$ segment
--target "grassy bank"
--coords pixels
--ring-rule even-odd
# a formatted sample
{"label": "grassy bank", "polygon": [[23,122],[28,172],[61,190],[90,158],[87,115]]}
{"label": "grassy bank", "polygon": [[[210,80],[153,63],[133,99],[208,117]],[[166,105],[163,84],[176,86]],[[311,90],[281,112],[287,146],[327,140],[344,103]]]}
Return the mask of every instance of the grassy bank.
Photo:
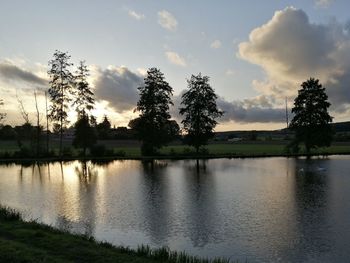
{"label": "grassy bank", "polygon": [[135,250],[123,247],[115,247],[108,243],[95,241],[93,238],[81,235],[73,235],[67,232],[60,231],[48,226],[34,222],[24,222],[19,213],[11,209],[0,206],[0,262],[98,262],[138,262],[151,263],[155,262],[176,263],[180,263],[184,262],[189,263],[227,263],[230,261],[223,259],[213,259],[215,260],[200,259],[181,252],[172,252],[165,248],[155,250],[151,249],[147,246],[142,246]]}
{"label": "grassy bank", "polygon": [[[247,157],[282,156],[302,156],[306,154],[302,147],[298,154],[291,154],[286,151],[286,146],[288,142],[284,141],[249,141],[251,142],[225,143],[212,143],[206,146],[204,151],[196,154],[193,148],[185,145],[171,145],[161,148],[158,155],[146,158],[159,158],[173,159],[196,158]],[[141,159],[145,158],[141,153],[139,143],[133,141],[131,142],[117,141],[100,141],[99,145],[103,147],[96,153],[88,155],[86,159]],[[0,160],[6,160],[37,159],[32,156],[20,153],[16,147],[16,143],[9,141],[0,141]],[[58,158],[58,146],[53,144],[50,155],[41,156],[41,159],[48,160],[67,160],[82,159],[78,149],[73,148],[69,142],[66,142],[63,158]],[[350,143],[344,142],[342,143],[334,143],[332,146],[313,150],[309,155],[323,155],[346,154],[350,154]],[[28,154],[32,154],[31,150]]]}

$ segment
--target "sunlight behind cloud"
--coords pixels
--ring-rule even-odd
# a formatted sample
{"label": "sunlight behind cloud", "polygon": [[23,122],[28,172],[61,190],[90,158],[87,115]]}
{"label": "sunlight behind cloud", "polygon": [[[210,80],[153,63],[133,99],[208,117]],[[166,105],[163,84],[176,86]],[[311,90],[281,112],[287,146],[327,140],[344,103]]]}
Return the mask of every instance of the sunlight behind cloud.
{"label": "sunlight behind cloud", "polygon": [[250,34],[249,41],[240,43],[238,53],[239,57],[252,63],[261,66],[266,73],[267,79],[263,81],[254,80],[256,88],[267,96],[273,97],[279,100],[287,96],[294,98],[302,82],[311,77],[318,78],[326,88],[332,105],[332,110],[340,113],[350,109],[350,96],[347,84],[350,80],[350,36],[344,33],[344,25],[334,21],[329,24],[319,24],[311,23],[306,13],[302,10],[289,7],[281,11],[276,12],[270,21],[263,25],[253,30]]}

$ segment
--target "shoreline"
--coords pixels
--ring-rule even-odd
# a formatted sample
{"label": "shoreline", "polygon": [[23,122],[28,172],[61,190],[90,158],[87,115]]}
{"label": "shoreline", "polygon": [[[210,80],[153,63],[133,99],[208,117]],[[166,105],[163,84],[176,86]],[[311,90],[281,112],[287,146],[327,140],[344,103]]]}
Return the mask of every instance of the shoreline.
{"label": "shoreline", "polygon": [[6,164],[26,162],[32,163],[41,162],[59,162],[82,161],[99,161],[104,162],[122,160],[137,160],[141,161],[164,160],[187,160],[191,159],[195,160],[216,159],[234,159],[257,158],[262,158],[281,157],[288,158],[311,157],[318,157],[346,155],[350,155],[350,151],[348,152],[331,152],[315,153],[307,154],[303,153],[299,154],[237,154],[216,154],[194,155],[166,155],[144,156],[115,156],[93,157],[89,156],[85,157],[74,156],[70,157],[51,157],[29,158],[10,158],[6,159],[2,158],[0,160],[0,164]]}
{"label": "shoreline", "polygon": [[0,262],[102,262],[108,262],[153,263],[157,262],[172,263],[227,263],[232,262],[228,259],[220,258],[214,258],[210,260],[190,255],[185,252],[172,251],[166,247],[155,249],[151,248],[147,245],[140,245],[137,249],[121,246],[115,246],[104,241],[97,241],[94,237],[82,234],[76,234],[61,230],[45,224],[34,221],[24,221],[20,213],[15,210],[8,207],[4,207],[0,205],[0,253],[1,257]]}

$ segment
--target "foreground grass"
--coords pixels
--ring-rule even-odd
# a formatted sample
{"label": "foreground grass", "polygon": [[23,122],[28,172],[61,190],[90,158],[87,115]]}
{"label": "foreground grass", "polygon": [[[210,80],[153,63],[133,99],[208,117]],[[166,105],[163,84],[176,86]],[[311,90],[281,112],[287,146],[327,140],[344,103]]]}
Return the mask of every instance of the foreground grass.
{"label": "foreground grass", "polygon": [[223,259],[217,259],[213,260],[201,259],[188,255],[182,252],[172,252],[165,248],[155,250],[151,249],[147,246],[142,246],[135,250],[123,247],[115,247],[110,244],[102,242],[97,242],[93,238],[81,235],[73,235],[66,232],[60,231],[48,226],[34,222],[24,222],[19,213],[11,209],[0,206],[0,262],[98,262],[125,262],[136,263],[140,262],[148,263],[159,262],[180,263],[184,262],[189,263],[227,263],[230,261]]}

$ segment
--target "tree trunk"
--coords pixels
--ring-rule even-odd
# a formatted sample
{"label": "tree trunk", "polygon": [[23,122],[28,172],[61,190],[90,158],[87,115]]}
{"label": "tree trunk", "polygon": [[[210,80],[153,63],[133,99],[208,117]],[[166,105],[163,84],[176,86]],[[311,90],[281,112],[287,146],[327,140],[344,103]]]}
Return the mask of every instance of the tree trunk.
{"label": "tree trunk", "polygon": [[60,136],[60,141],[59,152],[59,156],[62,157],[62,148],[63,134],[63,122],[61,118]]}

